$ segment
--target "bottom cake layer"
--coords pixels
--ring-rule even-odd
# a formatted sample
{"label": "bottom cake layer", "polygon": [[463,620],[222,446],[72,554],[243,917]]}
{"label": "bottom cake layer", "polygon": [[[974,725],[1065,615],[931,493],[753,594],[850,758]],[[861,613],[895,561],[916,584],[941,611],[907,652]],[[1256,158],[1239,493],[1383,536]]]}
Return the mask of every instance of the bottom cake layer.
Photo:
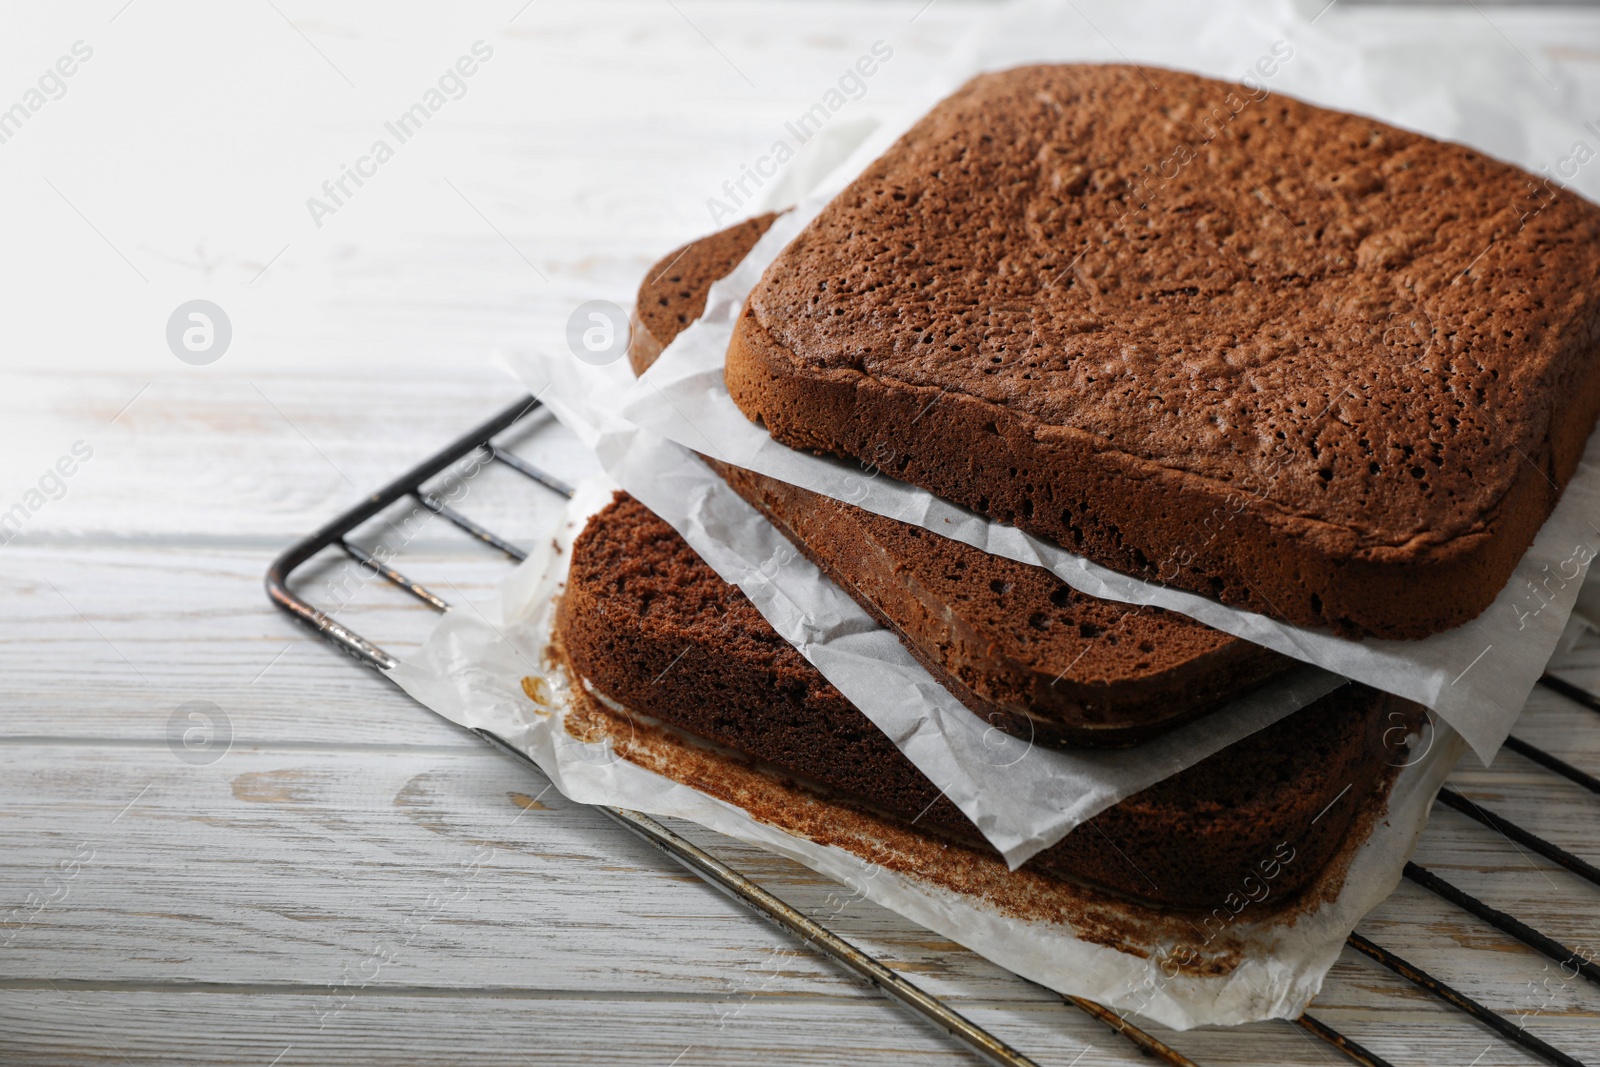
{"label": "bottom cake layer", "polygon": [[[980,851],[991,851],[977,829],[879,730],[769,625],[739,590],[721,580],[663,520],[620,492],[574,542],[570,572],[556,621],[556,637],[574,671],[611,701],[759,760],[825,790],[831,798]],[[1333,857],[1373,793],[1387,790],[1404,735],[1421,721],[1419,707],[1354,683],[1099,814],[1025,865],[1038,874],[1090,885],[1164,907],[1211,911],[1254,879],[1273,878],[1274,894],[1289,894],[1312,882]]]}

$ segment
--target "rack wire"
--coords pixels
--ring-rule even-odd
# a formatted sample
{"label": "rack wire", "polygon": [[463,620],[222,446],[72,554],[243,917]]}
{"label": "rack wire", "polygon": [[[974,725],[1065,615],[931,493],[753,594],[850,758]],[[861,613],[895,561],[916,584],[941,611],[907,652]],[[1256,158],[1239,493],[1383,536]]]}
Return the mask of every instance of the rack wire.
{"label": "rack wire", "polygon": [[[524,396],[284,551],[270,566],[264,579],[268,599],[331,645],[387,678],[398,659],[293,592],[289,582],[297,570],[325,551],[337,550],[437,612],[448,611],[451,604],[349,539],[354,530],[407,497],[466,534],[519,563],[528,552],[448,505],[426,487],[428,483],[473,454],[511,470],[546,490],[570,497],[574,488],[496,443],[498,438],[540,408],[536,398]],[[627,808],[600,806],[598,810],[714,887],[893,998],[991,1063],[1025,1067],[1033,1061],[915,984],[653,818]],[[1392,972],[1534,1056],[1558,1067],[1583,1067],[1579,1061],[1368,938],[1352,932],[1347,944]],[[1416,863],[1406,863],[1404,877],[1600,987],[1600,968],[1566,945],[1482,901]],[[1600,868],[1447,787],[1439,793],[1440,802],[1599,887]],[[1081,997],[1065,996],[1064,1000],[1111,1028],[1141,1052],[1175,1067],[1192,1067],[1195,1062],[1132,1023],[1126,1015]],[[1364,1067],[1391,1067],[1388,1061],[1307,1013],[1293,1023]],[[1600,780],[1513,735],[1506,746],[1548,771],[1600,795]],[[1600,697],[1547,672],[1539,684],[1600,714]],[[480,738],[542,774],[530,756],[486,729],[472,729]]]}

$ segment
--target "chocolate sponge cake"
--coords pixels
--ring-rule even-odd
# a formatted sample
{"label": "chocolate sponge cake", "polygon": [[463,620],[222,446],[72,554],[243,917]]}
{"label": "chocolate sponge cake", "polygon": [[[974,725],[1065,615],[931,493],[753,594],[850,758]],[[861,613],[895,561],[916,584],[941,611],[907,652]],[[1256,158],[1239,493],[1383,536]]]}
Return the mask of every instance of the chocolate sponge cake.
{"label": "chocolate sponge cake", "polygon": [[779,215],[770,213],[740,222],[675,250],[651,267],[641,287],[630,325],[628,357],[635,374],[642,374],[678,334],[703,313],[711,284],[732,272]]}
{"label": "chocolate sponge cake", "polygon": [[981,75],[937,106],[836,198],[776,257],[748,299],[728,350],[725,380],[736,404],[786,446],[857,458],[997,521],[1014,524],[1110,568],[1351,637],[1421,638],[1470,620],[1492,602],[1571,478],[1600,408],[1600,206],[1468,148],[1257,90],[1182,73],[1120,65],[1053,65]]}
{"label": "chocolate sponge cake", "polygon": [[1138,743],[1214,709],[1294,665],[1287,657],[1160,608],[1137,608],[1084,595],[1041,568],[990,555],[972,547],[745,470],[708,460],[729,485],[759,510],[834,582],[849,592],[874,618],[899,636],[904,646],[952,695],[991,724],[1046,746],[1116,747]]}
{"label": "chocolate sponge cake", "polygon": [[[555,637],[573,671],[601,694],[624,707],[744,754],[784,775],[822,790],[835,802],[859,807],[954,842],[989,851],[977,829],[873,725],[770,627],[743,594],[720,579],[666,523],[624,493],[589,521],[574,545],[567,585],[557,612]],[[1274,857],[1284,864],[1276,884],[1285,894],[1308,883],[1334,854],[1373,791],[1387,788],[1389,756],[1382,734],[1415,707],[1358,685],[1347,685],[1313,705],[1107,810],[1029,862],[1032,870],[1171,908],[1210,909],[1235,891],[1256,864]]]}
{"label": "chocolate sponge cake", "polygon": [[[746,470],[707,460],[738,493],[764,513],[798,548],[892,632],[948,691],[993,725],[1045,745],[1129,745],[1194,718],[1294,665],[1291,659],[1159,608],[1138,609],[1080,594],[1043,569],[1024,565]],[[650,326],[648,335],[635,331],[628,355],[638,374],[703,310],[710,285],[735,267],[776,216],[747,221],[676,250],[650,269],[639,289],[636,315]]]}

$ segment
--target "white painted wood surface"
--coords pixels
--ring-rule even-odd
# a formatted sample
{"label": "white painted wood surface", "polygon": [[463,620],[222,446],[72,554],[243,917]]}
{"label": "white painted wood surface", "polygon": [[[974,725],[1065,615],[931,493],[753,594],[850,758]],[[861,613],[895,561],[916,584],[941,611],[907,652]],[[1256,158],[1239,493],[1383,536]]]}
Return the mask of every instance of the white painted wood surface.
{"label": "white painted wood surface", "polygon": [[[0,510],[11,507],[78,440],[94,452],[0,555],[0,1064],[805,1063],[970,1062],[956,1047],[673,868],[620,831],[295,629],[265,602],[259,578],[276,550],[518,394],[491,364],[496,347],[551,342],[580,299],[627,300],[643,268],[665,249],[710,227],[704,203],[875,39],[892,41],[897,55],[858,106],[862,117],[914,88],[978,8],[944,1],[870,4],[483,3],[436,8],[113,3],[9,12],[5,59],[17,92],[76,40],[92,41],[96,57],[0,151],[0,187],[15,212],[0,261],[7,297],[0,389]],[[877,907],[837,904],[833,886],[791,863],[686,830],[1047,1064],[1134,1063],[1132,1048],[1055,998]],[[1362,931],[1581,1058],[1600,1062],[1600,991],[1409,885],[1365,922]],[[1518,1064],[1529,1058],[1349,951],[1313,1011],[1398,1064]],[[1600,949],[1600,892],[1446,810],[1430,826],[1418,860],[1593,957]],[[478,38],[496,48],[468,93],[318,231],[302,201]],[[1456,786],[1594,861],[1597,799],[1505,753],[1491,769],[1462,768]],[[400,567],[456,601],[483,594],[506,564],[435,521],[402,547]],[[1201,1063],[1323,1064],[1338,1056],[1285,1023],[1166,1037]],[[1490,9],[1530,60],[1584,75],[1600,68],[1600,18]],[[1600,768],[1600,717],[1539,691],[1517,733],[1592,772]],[[161,339],[168,312],[196,295],[218,301],[234,319],[234,347],[211,367],[180,365]],[[474,480],[463,509],[518,540],[537,537],[553,503],[503,471]],[[339,617],[396,650],[420,638],[432,615],[381,585],[363,584]],[[184,762],[180,705],[214,703],[230,741],[213,763]],[[589,461],[557,432],[535,427],[518,450],[575,474]],[[1600,640],[1571,659],[1573,680],[1600,689]],[[1333,12],[1331,18],[1479,18],[1476,14]],[[334,561],[304,586],[316,597],[344,566]],[[377,523],[364,536],[398,546],[399,530]]]}

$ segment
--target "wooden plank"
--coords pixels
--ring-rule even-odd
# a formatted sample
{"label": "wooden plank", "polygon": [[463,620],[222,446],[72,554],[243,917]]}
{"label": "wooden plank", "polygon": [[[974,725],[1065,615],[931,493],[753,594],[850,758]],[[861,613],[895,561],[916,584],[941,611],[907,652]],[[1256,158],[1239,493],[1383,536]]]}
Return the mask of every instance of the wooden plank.
{"label": "wooden plank", "polygon": [[[327,993],[267,995],[232,992],[104,991],[66,987],[0,994],[0,1031],[8,1035],[0,1062],[51,1067],[61,1064],[219,1064],[334,1065],[401,1061],[420,1066],[469,1062],[561,1064],[807,1064],[971,1064],[975,1059],[865,992],[842,997],[740,997],[678,1000],[477,996],[448,989],[389,992],[366,989],[321,1028]],[[1044,1004],[1021,1007],[969,1004],[963,1010],[1049,1067],[1149,1064],[1118,1037],[1071,1009]],[[1399,1064],[1444,1063],[1493,1067],[1520,1067],[1531,1060],[1478,1030],[1420,1011],[1395,1018],[1393,1029],[1361,1038]],[[1269,1063],[1295,1067],[1321,1067],[1347,1061],[1286,1023],[1234,1031],[1199,1031],[1167,1037],[1202,1064]],[[1572,1048],[1579,1025],[1568,1025],[1554,1036]],[[1353,1020],[1329,1012],[1329,1021],[1354,1029]]]}
{"label": "wooden plank", "polygon": [[[23,905],[31,894],[62,897],[7,932],[7,976],[34,978],[74,972],[117,981],[296,984],[336,982],[344,969],[405,942],[385,980],[407,983],[580,990],[721,990],[778,953],[785,963],[771,990],[838,990],[852,984],[812,952],[787,956],[788,942],[598,815],[563,800],[528,770],[488,749],[401,751],[231,751],[210,766],[188,766],[165,748],[7,745],[0,749],[0,769],[14,799],[1,826],[0,900]],[[868,903],[848,904],[853,932],[887,941],[884,951],[930,981],[949,973],[973,995],[1046,997],[963,952],[963,965],[950,972],[951,945]],[[758,876],[780,873],[784,891],[818,914],[836,914],[843,902],[831,882],[754,849],[737,849],[738,862]],[[49,873],[76,859],[79,868],[71,877]]]}
{"label": "wooden plank", "polygon": [[[0,642],[0,695],[8,712],[0,720],[0,737],[44,737],[162,742],[177,707],[191,700],[207,700],[221,707],[239,744],[475,745],[479,744],[297,626],[267,601],[260,581],[272,550],[137,548],[7,546],[0,588],[9,606],[6,641]],[[400,651],[416,642],[434,622],[434,612],[379,581],[363,581],[354,564],[346,561],[299,586],[312,601],[338,612],[337,619]],[[408,554],[399,564],[453,601],[483,597],[511,570],[505,560],[487,549],[458,542],[456,553]]]}
{"label": "wooden plank", "polygon": [[[75,540],[162,541],[173,545],[235,543],[261,547],[287,545],[524,394],[504,376],[465,375],[465,380],[329,378],[95,379],[90,385],[56,376],[0,374],[1,416],[14,418],[13,428],[28,444],[0,459],[0,488],[16,501],[79,441],[94,453],[65,483],[65,495],[37,507],[11,545],[58,543]],[[497,464],[467,467],[447,486],[464,510],[512,536],[528,536],[543,526],[555,501],[549,492]],[[546,416],[537,416],[507,438],[530,461],[574,481],[596,468],[593,456]],[[421,545],[455,544],[434,527],[424,533]]]}
{"label": "wooden plank", "polygon": [[[232,751],[208,768],[186,765],[166,750],[0,746],[0,771],[16,796],[3,825],[0,899],[19,901],[49,889],[43,874],[76,857],[83,869],[65,882],[66,897],[14,931],[7,949],[8,977],[91,976],[107,982],[323,984],[378,954],[400,956],[382,971],[395,984],[589,991],[716,990],[778,955],[785,965],[762,986],[769,992],[835,992],[849,985],[821,958],[783,953],[787,943],[595,816],[548,793],[528,809],[531,774],[488,751]],[[1584,982],[1564,982],[1551,1002],[1526,1003],[1527,986],[1546,976],[1544,961],[1413,887],[1404,887],[1362,927],[1373,938],[1502,1011],[1538,1010],[1530,1028],[1600,1016],[1600,1002]],[[943,995],[966,999],[1035,1002],[1049,996],[877,907],[855,902],[841,909],[833,886],[792,863],[691,830],[752,874]],[[1420,995],[1348,952],[1319,1003],[1374,1014],[1420,1008]],[[1555,934],[1579,934],[1591,919],[1571,886],[1516,871],[1517,914]],[[1428,832],[1432,850],[1486,855],[1482,869],[1508,862],[1476,825],[1441,821]],[[462,897],[460,907],[440,908],[398,955],[387,948],[410,933],[431,893]],[[458,872],[486,841],[497,851],[480,872],[465,880]]]}
{"label": "wooden plank", "polygon": [[[561,1064],[744,1064],[766,1062],[824,1065],[903,1062],[908,1055],[925,1064],[969,1064],[975,1060],[941,1036],[864,993],[842,998],[777,998],[664,1001],[460,996],[447,988],[420,995],[361,995],[319,1031],[325,999],[314,995],[281,996],[31,991],[0,1000],[0,1025],[15,1060],[0,1050],[0,1063],[231,1063],[328,1065],[402,1061],[418,1065],[475,1062]],[[1042,1064],[1128,1063],[1103,1030],[1062,1006],[1031,1013],[1004,1012],[1013,1031],[1024,1021]]]}

